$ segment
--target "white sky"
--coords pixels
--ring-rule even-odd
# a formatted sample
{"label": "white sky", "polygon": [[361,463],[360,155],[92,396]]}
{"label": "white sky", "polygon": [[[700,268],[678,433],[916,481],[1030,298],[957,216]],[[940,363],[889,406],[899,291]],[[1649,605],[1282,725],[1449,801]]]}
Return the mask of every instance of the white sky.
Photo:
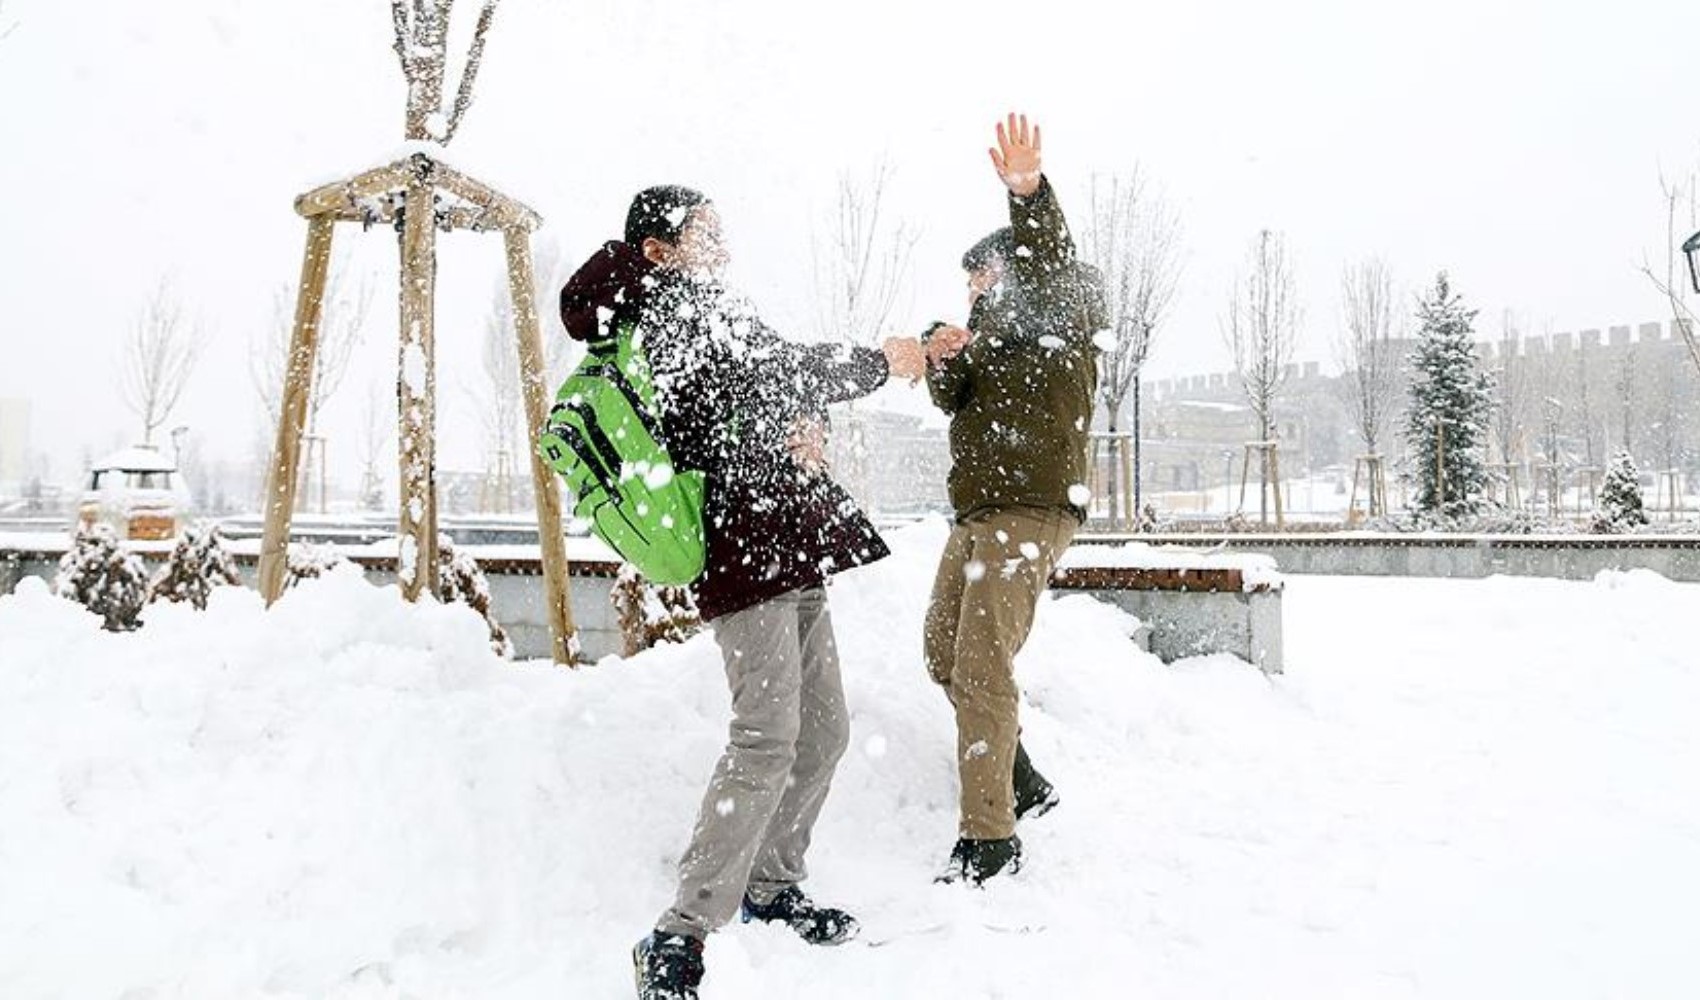
{"label": "white sky", "polygon": [[[1559,331],[1657,319],[1662,311],[1635,267],[1663,238],[1658,171],[1686,174],[1700,159],[1700,4],[1670,0],[1590,4],[1443,0],[1420,6],[1332,2],[1111,5],[1105,3],[717,2],[505,0],[495,23],[475,103],[450,157],[537,207],[570,264],[618,231],[630,193],[653,182],[691,183],[720,203],[736,257],[733,273],[782,328],[811,335],[810,233],[844,171],[866,173],[883,158],[895,169],[892,211],[923,231],[903,327],[961,314],[960,250],[1000,221],[1001,195],[983,152],[1000,113],[1023,108],[1046,127],[1047,170],[1077,215],[1088,176],[1140,166],[1180,208],[1188,261],[1179,300],[1152,356],[1155,376],[1225,368],[1217,325],[1226,286],[1258,227],[1284,229],[1297,262],[1310,359],[1325,360],[1338,315],[1337,276],[1344,261],[1377,252],[1412,286],[1445,267],[1491,331],[1506,307]],[[153,287],[166,277],[207,331],[209,344],[174,423],[188,424],[211,453],[246,457],[258,415],[246,359],[255,334],[272,323],[272,289],[297,275],[304,229],[290,201],[311,184],[386,160],[401,140],[403,97],[384,0],[204,0],[142,5],[121,0],[7,0],[1,17],[20,25],[0,46],[0,395],[33,400],[33,447],[53,453],[56,477],[76,473],[84,449],[105,450],[138,434],[115,389],[122,337]],[[495,235],[456,234],[443,253],[439,290],[444,468],[479,468],[475,415],[462,388],[483,378],[476,354],[501,255]],[[327,418],[352,424],[367,383],[393,366],[393,239],[343,226],[337,237],[358,268],[385,276],[357,365]],[[458,28],[469,29],[477,4],[463,0]]]}

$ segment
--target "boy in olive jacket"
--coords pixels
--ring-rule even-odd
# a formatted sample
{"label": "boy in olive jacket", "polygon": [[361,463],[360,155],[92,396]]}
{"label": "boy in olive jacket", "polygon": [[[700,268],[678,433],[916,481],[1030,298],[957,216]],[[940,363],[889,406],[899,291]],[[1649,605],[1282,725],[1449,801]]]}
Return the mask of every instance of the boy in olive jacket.
{"label": "boy in olive jacket", "polygon": [[999,873],[1013,873],[1022,863],[1016,819],[1041,814],[1059,801],[1053,787],[1033,768],[1019,742],[1018,697],[1012,661],[1029,634],[1036,606],[1058,561],[1085,518],[1088,434],[1097,382],[1095,332],[1108,324],[1095,270],[1080,263],[1055,194],[1041,171],[1041,132],[1021,115],[997,126],[997,148],[990,151],[995,170],[1008,190],[1009,225],[978,242],[963,258],[973,302],[966,329],[938,323],[927,334],[931,399],[951,417],[949,492],[957,519],[942,555],[925,620],[924,648],[930,675],[944,688],[956,711],[961,788],[959,836],[941,880],[979,883]]}

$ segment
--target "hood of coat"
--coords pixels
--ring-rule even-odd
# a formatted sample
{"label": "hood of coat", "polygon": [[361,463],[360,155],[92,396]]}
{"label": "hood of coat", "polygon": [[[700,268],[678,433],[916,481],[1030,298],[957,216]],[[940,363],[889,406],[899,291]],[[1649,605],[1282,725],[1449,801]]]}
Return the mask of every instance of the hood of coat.
{"label": "hood of coat", "polygon": [[604,339],[614,333],[609,324],[615,317],[634,316],[645,294],[654,286],[656,265],[628,242],[614,240],[603,245],[569,279],[561,290],[559,304],[562,321],[569,335],[576,340],[589,341]]}

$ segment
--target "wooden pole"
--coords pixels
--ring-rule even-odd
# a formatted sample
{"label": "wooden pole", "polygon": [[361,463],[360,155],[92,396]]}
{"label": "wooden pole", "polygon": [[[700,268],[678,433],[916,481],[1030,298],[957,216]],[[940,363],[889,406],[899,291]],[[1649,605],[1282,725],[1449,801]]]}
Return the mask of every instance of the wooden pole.
{"label": "wooden pole", "polygon": [[259,589],[268,606],[280,597],[286,580],[288,539],[297,486],[301,436],[304,428],[314,366],[335,220],[329,216],[310,217],[280,415],[266,494],[266,516],[258,573]]}
{"label": "wooden pole", "polygon": [[[534,446],[528,447],[535,489],[536,505],[553,660],[559,664],[572,664],[578,661],[578,649],[568,590],[569,567],[562,527],[561,501],[557,477]],[[519,352],[521,385],[526,411],[527,442],[534,442],[547,418],[542,342],[534,294],[534,278],[528,233],[522,228],[510,228],[503,231]]]}
{"label": "wooden pole", "polygon": [[1370,501],[1372,517],[1385,516],[1388,505],[1385,473],[1381,456],[1377,454],[1370,456]]}
{"label": "wooden pole", "polygon": [[1132,451],[1129,446],[1132,442],[1131,438],[1124,437],[1120,441],[1120,468],[1124,508],[1128,516],[1129,530],[1136,532],[1140,530],[1142,522],[1133,487],[1134,480]]}
{"label": "wooden pole", "polygon": [[[1090,436],[1088,443],[1088,469],[1090,498],[1088,502],[1088,514],[1090,517],[1090,505],[1102,495],[1102,478],[1099,465],[1100,441],[1096,436]],[[1114,508],[1112,504],[1109,510],[1111,521],[1110,531],[1115,531],[1114,516]]]}
{"label": "wooden pole", "polygon": [[[1355,459],[1351,491],[1349,497],[1346,520],[1348,524],[1352,524],[1358,490],[1360,470],[1365,469],[1366,461],[1366,456],[1359,456]],[[1373,506],[1373,498],[1370,505]]]}
{"label": "wooden pole", "polygon": [[1242,464],[1242,475],[1237,508],[1237,512],[1244,512],[1244,496],[1247,486],[1253,450],[1253,445],[1248,443],[1245,447],[1245,452]]}
{"label": "wooden pole", "polygon": [[1445,443],[1444,422],[1439,422],[1437,426],[1436,477],[1436,511],[1443,511],[1445,500],[1445,482],[1444,461]]}
{"label": "wooden pole", "polygon": [[1284,517],[1283,502],[1278,462],[1278,444],[1271,440],[1267,445],[1267,461],[1270,472],[1270,478],[1274,484],[1274,494],[1276,523],[1277,529],[1284,529]]}
{"label": "wooden pole", "polygon": [[416,602],[422,593],[435,593],[437,561],[434,449],[434,340],[433,336],[435,213],[429,162],[425,162],[411,176],[407,186],[401,251],[400,314],[400,349],[398,379],[398,440],[400,455],[400,496],[398,577],[404,599]]}

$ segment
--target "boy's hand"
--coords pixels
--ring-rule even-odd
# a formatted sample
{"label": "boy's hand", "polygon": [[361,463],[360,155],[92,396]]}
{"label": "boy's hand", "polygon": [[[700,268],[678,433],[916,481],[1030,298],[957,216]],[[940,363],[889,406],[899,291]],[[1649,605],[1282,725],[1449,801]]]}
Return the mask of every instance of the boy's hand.
{"label": "boy's hand", "polygon": [[1031,195],[1038,189],[1041,177],[1041,133],[1037,123],[1030,128],[1026,116],[1009,113],[1007,123],[999,123],[996,128],[997,147],[989,150],[994,167],[1006,187],[1017,196]]}
{"label": "boy's hand", "polygon": [[894,337],[883,341],[882,350],[887,360],[891,376],[895,378],[906,378],[912,383],[925,376],[928,356],[917,338],[911,337]]}
{"label": "boy's hand", "polygon": [[968,329],[947,324],[941,324],[933,329],[927,340],[926,353],[928,363],[933,367],[939,367],[962,351],[972,339],[973,335]]}

